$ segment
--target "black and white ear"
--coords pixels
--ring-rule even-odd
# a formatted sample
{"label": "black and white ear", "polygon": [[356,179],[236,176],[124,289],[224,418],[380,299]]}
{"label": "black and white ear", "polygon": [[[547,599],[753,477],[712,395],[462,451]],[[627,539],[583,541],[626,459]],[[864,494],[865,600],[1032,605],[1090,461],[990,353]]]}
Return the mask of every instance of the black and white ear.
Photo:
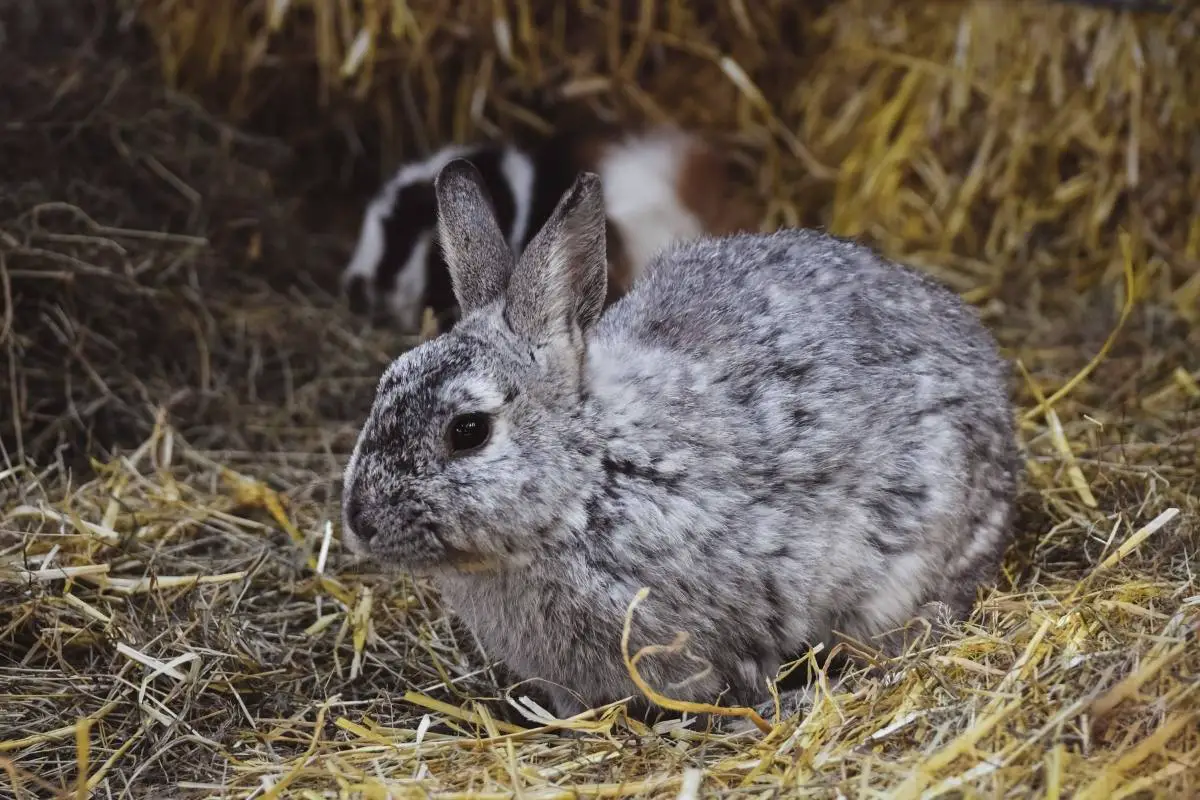
{"label": "black and white ear", "polygon": [[463,314],[490,303],[502,295],[514,267],[514,255],[500,228],[480,173],[474,165],[465,159],[457,158],[447,163],[438,173],[434,182],[437,202],[438,236],[443,257],[448,267],[456,300]]}
{"label": "black and white ear", "polygon": [[576,325],[585,332],[601,316],[607,286],[606,219],[600,178],[592,173],[584,172],[579,175],[569,190],[563,195],[549,219],[525,249],[508,284],[505,313],[511,326],[521,335],[537,340],[568,331]]}

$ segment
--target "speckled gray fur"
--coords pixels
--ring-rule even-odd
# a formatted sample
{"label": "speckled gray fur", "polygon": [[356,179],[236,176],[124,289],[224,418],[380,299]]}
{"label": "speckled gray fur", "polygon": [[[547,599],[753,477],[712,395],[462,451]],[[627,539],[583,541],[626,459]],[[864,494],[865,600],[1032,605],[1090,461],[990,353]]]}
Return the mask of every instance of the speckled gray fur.
{"label": "speckled gray fur", "polygon": [[[887,263],[863,246],[804,229],[692,241],[663,254],[628,295],[596,319],[606,276],[599,182],[582,175],[527,252],[515,263],[503,246],[470,166],[456,161],[437,178],[444,237],[456,251],[450,261],[464,316],[454,330],[401,356],[388,368],[345,475],[346,538],[352,548],[377,560],[433,576],[445,598],[490,651],[518,673],[547,683],[560,715],[639,693],[627,675],[619,644],[626,608],[643,585],[652,591],[635,612],[631,649],[689,636],[684,652],[642,660],[639,670],[655,688],[677,699],[762,704],[779,666],[840,632],[867,643],[940,605],[959,617],[969,612],[979,584],[992,580],[1009,537],[1019,467],[1006,388],[1007,368],[973,310],[944,288],[913,270]],[[491,441],[477,453],[449,457],[444,433],[452,415],[472,410],[494,414]]]}

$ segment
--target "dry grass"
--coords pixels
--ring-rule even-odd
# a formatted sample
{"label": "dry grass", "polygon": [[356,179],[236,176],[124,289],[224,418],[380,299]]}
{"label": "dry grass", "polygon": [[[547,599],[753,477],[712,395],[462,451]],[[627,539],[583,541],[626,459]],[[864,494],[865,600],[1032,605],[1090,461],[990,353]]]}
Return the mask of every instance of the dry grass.
{"label": "dry grass", "polygon": [[[1058,4],[844,0],[801,12],[791,3],[584,2],[566,13],[545,2],[389,3],[330,4],[143,2],[159,64],[134,36],[49,0],[22,23],[6,17],[0,123],[0,445],[0,796],[446,797],[741,796],[1183,797],[1200,795],[1200,163],[1200,12],[1135,16]],[[760,201],[764,228],[801,222],[864,238],[937,274],[978,305],[1019,368],[1012,384],[1029,468],[1018,537],[999,582],[958,633],[836,687],[820,682],[811,714],[775,722],[769,734],[721,735],[668,723],[650,731],[611,707],[565,725],[547,719],[444,613],[428,587],[354,571],[338,547],[336,477],[381,368],[402,344],[353,320],[328,291],[349,243],[329,201],[365,189],[399,155],[476,132],[531,131],[580,109],[623,118],[672,117],[723,136],[745,166],[744,191]],[[355,69],[338,78],[362,28],[381,32]],[[159,69],[206,100],[210,112],[161,88]],[[259,32],[268,8],[287,8],[277,33]]]}

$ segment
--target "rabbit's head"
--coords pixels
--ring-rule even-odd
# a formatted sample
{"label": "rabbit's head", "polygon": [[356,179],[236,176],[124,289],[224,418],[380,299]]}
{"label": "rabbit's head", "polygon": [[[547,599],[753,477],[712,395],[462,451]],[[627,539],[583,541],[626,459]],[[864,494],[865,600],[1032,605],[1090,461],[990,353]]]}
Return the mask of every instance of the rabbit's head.
{"label": "rabbit's head", "polygon": [[386,370],[344,476],[344,536],[352,549],[377,560],[417,571],[494,568],[521,561],[555,544],[556,531],[581,528],[585,512],[581,501],[580,472],[595,456],[594,434],[583,422],[585,335],[601,314],[606,288],[605,218],[599,177],[582,172],[518,261],[501,233],[477,169],[461,158],[446,165],[435,178],[439,236],[462,318],[452,330],[405,353]]}

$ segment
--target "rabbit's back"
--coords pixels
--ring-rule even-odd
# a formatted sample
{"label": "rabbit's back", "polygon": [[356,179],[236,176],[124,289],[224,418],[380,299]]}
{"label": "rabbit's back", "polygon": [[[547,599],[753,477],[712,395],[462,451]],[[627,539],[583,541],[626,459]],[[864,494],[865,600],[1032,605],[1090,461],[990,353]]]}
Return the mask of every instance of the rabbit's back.
{"label": "rabbit's back", "polygon": [[682,243],[655,260],[629,297],[606,314],[595,334],[599,340],[620,339],[717,359],[751,357],[763,350],[800,350],[842,367],[887,368],[901,362],[932,367],[941,362],[960,363],[973,369],[961,378],[994,381],[1000,366],[989,334],[983,329],[974,313],[946,288],[914,270],[886,261],[864,245],[809,230],[785,230],[770,234],[747,233]]}

